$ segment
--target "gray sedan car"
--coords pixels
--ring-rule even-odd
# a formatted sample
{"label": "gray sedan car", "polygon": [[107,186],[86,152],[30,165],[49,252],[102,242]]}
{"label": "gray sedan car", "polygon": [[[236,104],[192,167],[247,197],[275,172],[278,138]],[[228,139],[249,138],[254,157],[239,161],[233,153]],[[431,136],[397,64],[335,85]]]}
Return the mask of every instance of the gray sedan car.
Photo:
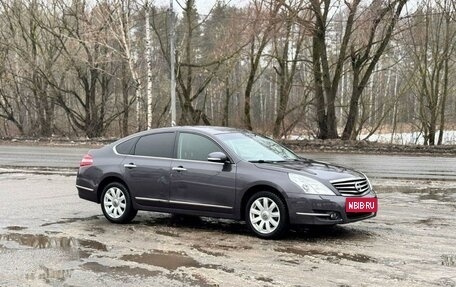
{"label": "gray sedan car", "polygon": [[245,220],[252,231],[261,238],[274,238],[284,233],[290,224],[329,225],[348,223],[374,217],[377,212],[377,198],[367,177],[362,173],[342,167],[303,158],[270,139],[248,131],[223,127],[190,126],[154,129],[134,134],[99,149],[92,150],[82,158],[77,176],[76,185],[80,198],[99,203],[106,218],[113,223],[129,223],[136,215],[138,210],[142,210]]}

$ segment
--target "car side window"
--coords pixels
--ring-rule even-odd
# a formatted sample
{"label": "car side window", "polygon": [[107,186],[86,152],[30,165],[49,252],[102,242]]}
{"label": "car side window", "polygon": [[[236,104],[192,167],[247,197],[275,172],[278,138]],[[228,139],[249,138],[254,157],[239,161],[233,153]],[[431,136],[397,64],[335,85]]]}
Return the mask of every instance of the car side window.
{"label": "car side window", "polygon": [[134,155],[157,157],[170,158],[173,158],[173,153],[175,134],[173,133],[160,133],[154,134],[144,136],[140,138],[136,144]]}
{"label": "car side window", "polygon": [[189,133],[180,133],[179,136],[178,147],[177,158],[182,159],[202,161],[207,161],[208,154],[214,152],[223,152],[216,143],[209,139],[203,136],[198,135]]}
{"label": "car side window", "polygon": [[122,154],[131,154],[133,149],[134,145],[138,139],[137,137],[130,139],[119,144],[115,147],[117,153]]}

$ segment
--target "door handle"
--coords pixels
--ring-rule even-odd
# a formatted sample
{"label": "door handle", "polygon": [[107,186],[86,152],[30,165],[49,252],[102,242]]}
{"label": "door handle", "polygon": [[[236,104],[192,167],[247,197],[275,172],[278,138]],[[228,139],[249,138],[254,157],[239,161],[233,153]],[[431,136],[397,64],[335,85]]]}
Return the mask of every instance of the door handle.
{"label": "door handle", "polygon": [[173,167],[172,170],[175,171],[179,171],[177,172],[183,171],[187,171],[187,169],[181,166],[177,166],[179,167]]}
{"label": "door handle", "polygon": [[137,166],[133,163],[127,163],[129,164],[124,164],[124,167],[127,168],[131,169],[132,168],[136,168]]}

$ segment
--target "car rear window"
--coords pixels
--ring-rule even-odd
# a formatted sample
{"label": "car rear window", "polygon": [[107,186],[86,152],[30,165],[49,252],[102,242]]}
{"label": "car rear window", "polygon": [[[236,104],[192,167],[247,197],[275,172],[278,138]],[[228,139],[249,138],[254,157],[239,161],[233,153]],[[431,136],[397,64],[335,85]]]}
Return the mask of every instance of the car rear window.
{"label": "car rear window", "polygon": [[144,136],[140,138],[136,144],[134,155],[146,156],[157,157],[171,158],[173,154],[174,143],[175,133],[160,133],[158,134],[153,134]]}

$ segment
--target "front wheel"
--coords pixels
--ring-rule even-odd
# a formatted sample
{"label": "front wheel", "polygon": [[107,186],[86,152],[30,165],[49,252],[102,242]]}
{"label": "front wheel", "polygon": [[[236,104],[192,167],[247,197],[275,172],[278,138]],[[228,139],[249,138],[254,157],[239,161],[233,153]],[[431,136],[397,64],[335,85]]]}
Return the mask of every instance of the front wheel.
{"label": "front wheel", "polygon": [[268,191],[264,191],[255,194],[250,198],[247,204],[245,218],[250,228],[258,237],[267,239],[280,237],[288,229],[288,215],[286,207],[283,201],[274,193]]}
{"label": "front wheel", "polygon": [[110,222],[117,223],[128,223],[136,216],[137,212],[133,207],[129,193],[127,189],[124,185],[120,183],[115,182],[107,185],[104,189],[101,198],[101,207],[104,215]]}

